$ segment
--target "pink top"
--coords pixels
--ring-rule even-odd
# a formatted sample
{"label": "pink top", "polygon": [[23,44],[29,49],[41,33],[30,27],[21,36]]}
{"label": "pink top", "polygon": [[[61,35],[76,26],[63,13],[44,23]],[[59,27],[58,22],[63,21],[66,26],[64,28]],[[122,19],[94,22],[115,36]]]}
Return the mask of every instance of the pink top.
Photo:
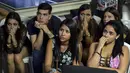
{"label": "pink top", "polygon": [[111,57],[110,60],[110,67],[113,68],[118,68],[120,63],[120,58],[118,54],[115,58]]}

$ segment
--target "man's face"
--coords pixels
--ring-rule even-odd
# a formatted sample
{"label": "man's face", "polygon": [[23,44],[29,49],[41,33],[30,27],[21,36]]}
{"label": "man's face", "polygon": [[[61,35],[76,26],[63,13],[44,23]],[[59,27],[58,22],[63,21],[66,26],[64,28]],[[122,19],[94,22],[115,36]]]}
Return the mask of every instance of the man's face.
{"label": "man's face", "polygon": [[49,10],[38,10],[37,15],[37,21],[40,23],[48,24],[50,17],[51,19],[51,14],[49,14]]}

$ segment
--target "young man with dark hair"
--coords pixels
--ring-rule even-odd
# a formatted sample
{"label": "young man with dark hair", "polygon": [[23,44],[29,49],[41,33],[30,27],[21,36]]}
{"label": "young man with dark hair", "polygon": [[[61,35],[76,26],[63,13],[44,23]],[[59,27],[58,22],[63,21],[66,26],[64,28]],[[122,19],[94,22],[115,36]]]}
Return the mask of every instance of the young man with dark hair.
{"label": "young man with dark hair", "polygon": [[57,36],[59,27],[60,27],[61,20],[55,16],[51,15],[52,8],[51,5],[50,5],[47,3],[42,3],[38,6],[37,15],[38,16],[36,16],[30,20],[28,22],[27,26],[30,37],[32,44],[33,54],[32,52],[33,60],[33,65],[34,73],[42,73],[43,68],[42,68],[43,66],[42,65],[44,62],[46,47],[47,43],[49,39],[49,38],[53,38],[53,37]]}

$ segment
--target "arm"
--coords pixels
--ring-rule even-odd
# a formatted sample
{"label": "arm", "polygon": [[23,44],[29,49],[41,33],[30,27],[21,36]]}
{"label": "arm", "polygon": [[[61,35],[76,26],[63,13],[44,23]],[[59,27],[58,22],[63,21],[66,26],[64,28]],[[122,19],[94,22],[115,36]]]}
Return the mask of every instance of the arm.
{"label": "arm", "polygon": [[9,35],[7,39],[7,43],[6,44],[7,48],[12,48],[11,39],[11,35]]}
{"label": "arm", "polygon": [[15,48],[18,47],[18,43],[15,37],[15,35],[10,36],[12,37],[12,41],[13,45]]}
{"label": "arm", "polygon": [[130,56],[128,48],[129,47],[123,46],[122,50],[124,55],[120,55],[120,64],[118,70],[115,70],[119,73],[125,73],[127,70],[129,63],[129,56]]}
{"label": "arm", "polygon": [[34,34],[36,35],[32,35],[30,36],[32,44],[32,48],[35,49],[40,50],[41,47],[43,42],[44,34],[42,29],[40,29],[40,31],[38,35]]}
{"label": "arm", "polygon": [[54,36],[50,30],[48,29],[47,25],[43,24],[40,24],[41,29],[47,34],[49,38],[53,38]]}
{"label": "arm", "polygon": [[100,56],[101,50],[104,46],[104,45],[108,38],[107,38],[103,36],[102,36],[99,41],[99,43],[93,43],[90,47],[88,61],[88,63],[87,63],[89,67],[98,67],[99,65],[99,63],[101,55]]}
{"label": "arm", "polygon": [[52,47],[52,39],[50,39],[47,44],[46,52],[45,61],[45,71],[48,72],[53,68],[51,67],[52,65],[53,52]]}
{"label": "arm", "polygon": [[87,63],[88,67],[98,67],[99,66],[100,56],[99,54],[95,53],[95,50],[98,44],[99,43],[92,43],[89,50],[88,62]]}

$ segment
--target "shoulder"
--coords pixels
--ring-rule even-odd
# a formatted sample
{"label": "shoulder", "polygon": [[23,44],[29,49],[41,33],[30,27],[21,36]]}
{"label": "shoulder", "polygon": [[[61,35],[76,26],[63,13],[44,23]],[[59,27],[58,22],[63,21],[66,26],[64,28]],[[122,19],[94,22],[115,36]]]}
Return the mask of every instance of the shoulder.
{"label": "shoulder", "polygon": [[129,54],[130,52],[130,50],[125,44],[122,48],[123,55],[124,54]]}
{"label": "shoulder", "polygon": [[36,22],[36,17],[37,16],[33,17],[29,20],[27,22],[27,27],[32,26],[30,25],[34,24],[35,20]]}
{"label": "shoulder", "polygon": [[5,27],[7,26],[3,25],[0,27],[0,31],[4,33],[6,30],[5,31],[6,28]]}
{"label": "shoulder", "polygon": [[50,20],[51,21],[60,21],[61,23],[60,17],[53,15],[52,16]]}

